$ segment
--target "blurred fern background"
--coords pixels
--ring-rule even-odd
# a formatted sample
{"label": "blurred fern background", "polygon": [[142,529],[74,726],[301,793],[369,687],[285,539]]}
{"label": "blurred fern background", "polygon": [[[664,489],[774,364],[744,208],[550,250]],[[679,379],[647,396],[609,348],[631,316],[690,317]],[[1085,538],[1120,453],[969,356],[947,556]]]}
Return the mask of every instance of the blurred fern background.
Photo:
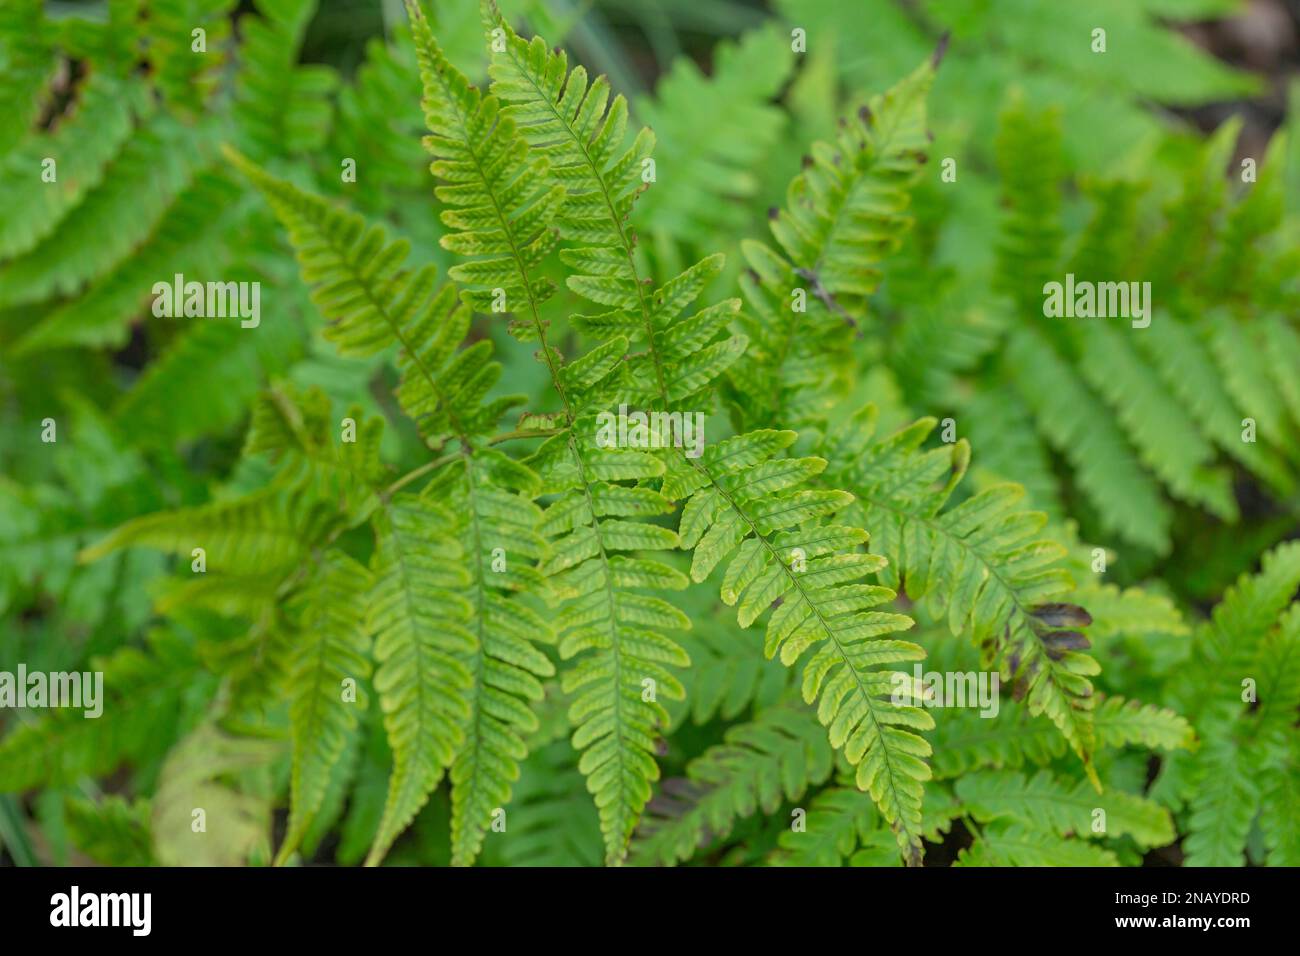
{"label": "blurred fern background", "polygon": [[[881,573],[935,671],[976,671],[999,640],[972,597],[989,577],[935,545],[934,572],[917,526],[1009,482],[1024,487],[997,515],[1009,575],[1040,552],[1070,583],[1036,599],[1088,611],[1085,644],[1050,647],[1049,656],[1085,649],[1100,666],[1084,742],[1006,685],[1000,718],[937,711],[921,821],[926,865],[1300,865],[1300,283],[1300,4],[1292,0],[499,0],[504,18],[525,36],[539,35],[627,98],[632,128],[652,128],[657,179],[634,213],[639,268],[659,287],[715,252],[726,262],[703,282],[702,303],[738,296],[749,352],[718,381],[710,425],[720,435],[789,428],[856,502],[850,512],[895,570]],[[364,486],[332,485],[318,496],[356,518],[373,491],[440,455],[392,395],[402,369],[392,350],[360,355],[334,348],[269,196],[287,184],[348,208],[411,242],[411,268],[456,266],[429,169],[416,51],[405,7],[389,0],[0,0],[0,671],[104,670],[105,717],[0,708],[0,861],[10,864],[271,864],[287,830],[299,846],[278,861],[361,864],[381,829],[393,757],[377,692],[338,739],[314,816],[291,822],[293,649],[271,617],[310,612],[280,598],[271,558],[226,593],[196,593],[185,548],[131,522],[307,485],[279,456],[274,415],[328,430],[346,414],[377,437],[373,460],[332,463]],[[669,595],[694,626],[679,639],[691,662],[653,747],[660,775],[633,836],[615,853],[584,780],[553,647],[526,668],[543,692],[507,761],[506,829],[457,837],[462,800],[444,780],[392,844],[388,865],[598,865],[623,859],[647,865],[898,865],[897,836],[782,667],[718,596],[722,567],[707,586]],[[900,159],[897,226],[861,263],[863,288],[827,291],[822,332],[786,346],[771,332],[788,297],[771,245],[780,209],[798,206],[823,148],[946,44],[922,113],[929,145]],[[1042,285],[1065,275],[1153,283],[1152,327],[1042,319]],[[262,325],[154,316],[149,289],[177,274],[263,283]],[[546,368],[496,315],[475,313],[466,341],[491,342],[503,372],[490,397],[519,393],[537,414],[560,411]],[[478,0],[422,3],[446,60],[487,91],[490,51]],[[560,353],[578,355],[584,304],[553,260],[543,270],[560,291],[543,306]],[[203,805],[223,838],[195,851],[188,808]],[[337,534],[361,565],[373,557],[361,524]],[[39,182],[45,158],[57,159],[57,189]],[[949,418],[963,443],[955,453],[938,430]],[[225,144],[272,180],[235,167]],[[191,53],[193,28],[205,29],[206,54]],[[275,530],[275,518],[251,512],[250,527]]]}

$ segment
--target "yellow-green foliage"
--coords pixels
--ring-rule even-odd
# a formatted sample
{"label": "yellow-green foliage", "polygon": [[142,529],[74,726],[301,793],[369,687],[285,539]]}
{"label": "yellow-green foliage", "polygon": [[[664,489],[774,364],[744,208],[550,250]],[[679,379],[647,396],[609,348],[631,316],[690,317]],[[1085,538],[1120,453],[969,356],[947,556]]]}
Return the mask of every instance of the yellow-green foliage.
{"label": "yellow-green foliage", "polygon": [[[1186,46],[1156,21],[1204,4],[1108,0],[1114,54],[1142,43],[1141,78],[1066,45],[1053,0],[988,5],[782,0],[768,22],[721,44],[709,71],[679,59],[649,91],[613,57],[575,58],[544,2],[412,1],[348,80],[301,55],[315,0],[258,0],[236,20],[230,0],[106,0],[101,20],[49,14],[37,0],[12,0],[0,12],[0,709],[0,813],[21,815],[15,795],[48,790],[66,822],[47,862],[66,862],[69,846],[103,864],[407,864],[1140,865],[1148,853],[1180,853],[1188,864],[1299,863],[1300,551],[1293,542],[1300,457],[1295,211],[1284,206],[1295,149],[1279,131],[1251,180],[1224,177],[1240,128],[1231,121],[1207,138],[1163,127],[1146,100],[1186,105],[1252,91],[1252,81]],[[1045,315],[1045,285],[1070,273],[1085,281],[1150,281],[1157,290],[1150,326]],[[103,672],[103,711],[6,709],[4,675],[21,661],[28,670]],[[153,287],[178,277],[258,286],[261,320],[157,314]],[[992,698],[956,707],[940,698],[954,674],[992,685]],[[196,800],[221,824],[222,838],[197,847],[187,834]],[[618,414],[670,423],[637,439],[609,423]],[[38,851],[4,829],[8,858],[33,863]],[[191,28],[206,29],[206,60],[190,55]]]}

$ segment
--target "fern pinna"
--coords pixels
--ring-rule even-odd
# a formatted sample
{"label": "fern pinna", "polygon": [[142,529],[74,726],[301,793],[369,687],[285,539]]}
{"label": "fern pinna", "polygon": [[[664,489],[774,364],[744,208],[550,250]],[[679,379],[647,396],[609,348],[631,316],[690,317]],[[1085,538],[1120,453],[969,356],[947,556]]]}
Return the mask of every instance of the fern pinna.
{"label": "fern pinna", "polygon": [[[313,859],[337,829],[339,862],[409,863],[447,831],[449,863],[917,865],[962,826],[972,840],[951,856],[958,865],[1116,865],[1176,842],[1198,863],[1295,859],[1293,714],[1294,554],[1282,545],[1196,630],[1185,625],[1167,592],[1103,585],[1096,550],[1062,519],[1074,489],[1091,510],[1085,523],[1157,554],[1172,545],[1174,506],[1239,519],[1220,451],[1281,496],[1293,487],[1296,394],[1283,375],[1295,334],[1275,313],[1246,328],[1237,247],[1265,243],[1277,181],[1232,206],[1207,185],[1227,138],[1212,139],[1168,213],[1192,231],[1227,234],[1192,283],[1174,236],[1140,253],[1154,273],[1189,280],[1173,321],[1132,345],[1106,328],[1071,329],[1020,322],[1058,266],[1101,277],[1133,255],[1140,190],[1124,181],[1082,184],[1096,211],[1075,242],[1067,234],[1053,121],[1012,100],[1001,121],[1003,228],[986,275],[955,281],[933,257],[930,94],[946,41],[882,94],[852,99],[821,141],[779,144],[782,86],[793,71],[781,31],[756,31],[720,54],[716,77],[687,77],[712,102],[738,98],[772,148],[806,153],[778,209],[690,210],[701,172],[677,180],[644,120],[686,100],[674,84],[637,108],[557,47],[520,35],[490,0],[482,5],[487,84],[475,85],[418,4],[337,98],[332,72],[294,65],[311,2],[263,0],[228,42],[229,0],[192,5],[234,57],[235,74],[180,58],[167,32],[178,6],[159,0],[151,17],[115,1],[111,21],[145,49],[146,72],[105,28],[64,35],[25,2],[0,17],[26,29],[36,61],[62,45],[95,63],[80,109],[104,134],[74,162],[68,191],[11,195],[22,214],[0,226],[0,308],[39,308],[13,345],[20,356],[125,342],[143,275],[207,258],[276,286],[282,312],[253,338],[218,323],[164,334],[167,350],[105,415],[83,408],[77,427],[97,435],[135,508],[67,543],[83,570],[125,575],[152,550],[179,558],[182,572],[148,595],[149,640],[104,658],[113,700],[148,698],[111,733],[48,716],[0,739],[0,791],[67,783],[138,759],[159,782],[150,802],[69,799],[69,823],[91,852],[159,863],[186,859],[184,808],[196,793],[217,794],[235,829],[214,862],[289,864]],[[131,435],[176,472],[168,447],[248,416],[239,464],[222,487],[139,494]],[[980,343],[960,361],[893,320],[930,268],[956,299],[986,284],[997,306],[978,331],[936,305],[918,325]],[[924,669],[1000,677],[999,719],[939,705]],[[662,148],[712,157],[740,201],[755,196],[762,150],[679,142],[686,116]],[[42,532],[9,482],[0,483],[0,534],[21,544]],[[1204,691],[1218,668],[1264,675],[1256,708]],[[1260,447],[1238,447],[1225,432],[1244,407],[1263,407],[1273,428]],[[104,246],[81,242],[83,224],[136,207],[140,219]],[[310,161],[350,154],[380,186],[360,190]],[[613,410],[666,424],[643,442],[609,438]],[[1114,650],[1150,662],[1160,681],[1100,671]],[[23,138],[16,165],[72,137],[56,128]],[[1141,380],[1149,367],[1205,420],[1190,428],[1174,400]],[[149,718],[178,728],[164,753],[147,748]],[[238,389],[176,388],[190,367],[204,384],[238,378]],[[173,408],[157,396],[211,394],[201,407]],[[1186,717],[1143,701],[1167,686]],[[946,401],[959,407],[963,438],[938,421]],[[1132,386],[1155,415],[1136,415],[1119,393]],[[282,839],[271,848],[271,812],[287,805]],[[775,51],[751,81],[736,68]],[[1202,664],[1180,671],[1184,641]],[[691,625],[726,614],[715,634]]]}

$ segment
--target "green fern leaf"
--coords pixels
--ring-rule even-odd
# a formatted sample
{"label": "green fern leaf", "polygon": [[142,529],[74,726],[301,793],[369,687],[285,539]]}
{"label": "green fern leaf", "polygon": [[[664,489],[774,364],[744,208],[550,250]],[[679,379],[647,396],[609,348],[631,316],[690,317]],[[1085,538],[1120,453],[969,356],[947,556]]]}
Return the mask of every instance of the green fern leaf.
{"label": "green fern leaf", "polygon": [[86,719],[82,710],[52,709],[40,718],[13,729],[0,743],[0,792],[22,792],[41,785],[68,787],[83,777],[109,773],[126,759],[147,760],[185,729],[187,700],[210,700],[216,689],[214,680],[205,675],[192,645],[169,630],[159,629],[149,634],[147,652],[135,647],[122,647],[94,667],[105,675],[103,707],[114,719]]}
{"label": "green fern leaf", "polygon": [[564,407],[563,426],[533,457],[547,490],[561,494],[544,517],[543,533],[556,536],[542,572],[562,576],[556,587],[568,598],[556,621],[562,659],[585,655],[561,679],[566,692],[577,694],[570,711],[574,746],[585,752],[579,764],[600,811],[608,862],[621,861],[657,770],[654,730],[668,718],[656,695],[680,697],[682,686],[665,665],[688,663],[679,646],[661,634],[664,629],[683,629],[689,621],[661,599],[634,592],[645,583],[685,584],[668,566],[644,559],[628,560],[612,552],[675,548],[677,536],[665,528],[618,517],[671,510],[670,503],[653,493],[639,495],[611,482],[646,479],[661,474],[663,465],[651,455],[603,447],[589,412],[606,404],[613,384],[621,379],[626,337],[617,336],[566,366],[547,340],[538,305],[553,292],[548,281],[539,280],[534,270],[553,247],[567,189],[550,178],[551,162],[544,156],[531,160],[527,140],[495,96],[483,97],[444,58],[419,10],[412,5],[413,30],[425,91],[426,120],[433,134],[425,141],[434,155],[433,173],[446,183],[437,193],[450,207],[442,218],[454,232],[442,240],[445,247],[472,260],[453,267],[450,274],[468,286],[467,299],[487,309],[496,288],[527,310],[527,323],[511,327],[516,336],[541,341],[540,356]]}
{"label": "green fern leaf", "polygon": [[257,0],[255,5],[262,16],[241,16],[238,28],[242,41],[241,69],[235,80],[233,115],[240,149],[260,162],[273,156],[306,153],[321,147],[327,135],[331,109],[328,97],[338,81],[333,69],[319,64],[299,65],[299,54],[304,33],[318,6],[317,0]]}
{"label": "green fern leaf", "polygon": [[294,615],[299,633],[291,666],[291,695],[289,711],[292,743],[291,809],[287,832],[276,859],[283,862],[298,846],[320,812],[330,788],[330,775],[341,759],[366,707],[365,695],[358,690],[350,700],[344,691],[347,680],[354,686],[369,676],[369,637],[363,628],[364,599],[371,583],[368,569],[334,548],[323,556],[307,585],[295,598]]}
{"label": "green fern leaf", "polygon": [[[766,709],[753,720],[733,726],[725,734],[724,743],[712,747],[688,765],[686,778],[667,780],[648,808],[633,847],[633,862],[671,865],[688,860],[708,842],[727,837],[736,821],[760,811],[772,815],[784,801],[797,801],[812,787],[822,783],[831,775],[833,752],[827,744],[824,730],[805,708],[787,703]],[[853,793],[862,802],[861,793]]]}
{"label": "green fern leaf", "polygon": [[[1004,816],[1064,836],[1130,836],[1143,848],[1166,845],[1174,841],[1173,822],[1167,810],[1147,799],[1110,787],[1104,795],[1097,795],[1084,781],[1072,787],[1055,778],[1047,771],[1041,771],[1028,779],[1013,771],[988,770],[963,776],[955,785],[957,797],[977,821],[984,822]],[[1097,810],[1104,811],[1104,816],[1098,817]]]}
{"label": "green fern leaf", "polygon": [[784,256],[755,241],[741,244],[750,269],[741,286],[756,315],[742,317],[741,327],[755,344],[750,361],[736,367],[732,377],[748,424],[769,425],[779,422],[798,425],[822,415],[850,384],[831,373],[831,356],[850,352],[852,330],[866,315],[868,298],[877,291],[882,277],[880,262],[897,250],[911,222],[908,210],[911,190],[925,161],[930,138],[926,126],[926,99],[934,78],[934,64],[928,60],[844,124],[835,142],[814,144],[803,171],[790,182],[785,207],[770,216],[770,228]]}
{"label": "green fern leaf", "polygon": [[857,499],[849,512],[853,521],[872,529],[875,547],[892,558],[883,578],[890,587],[903,588],[934,617],[947,619],[953,634],[969,633],[990,659],[999,660],[1005,677],[1022,681],[1032,714],[1047,714],[1091,772],[1093,688],[1088,678],[1100,671],[1096,661],[1078,651],[1089,644],[1074,628],[1091,622],[1085,611],[1062,600],[1071,592],[1073,581],[1063,565],[1064,546],[1038,536],[1047,518],[1043,514],[1018,510],[1024,492],[1015,485],[995,485],[945,511],[951,495],[966,473],[970,451],[964,440],[929,452],[919,450],[936,423],[926,418],[880,442],[872,441],[877,411],[870,405],[826,439],[827,453],[841,457],[830,482],[853,491]]}
{"label": "green fern leaf", "polygon": [[198,561],[195,550],[200,548],[208,571],[238,574],[287,572],[297,567],[307,548],[323,539],[335,528],[336,517],[328,510],[309,500],[269,489],[246,497],[133,519],[94,545],[83,550],[79,560],[89,563],[125,546],[144,546]]}
{"label": "green fern leaf", "polygon": [[[0,161],[0,207],[7,211],[0,225],[0,260],[27,253],[56,229],[59,224],[102,180],[113,158],[123,149],[133,130],[133,114],[143,108],[143,88],[134,82],[124,83],[108,73],[96,72],[86,79],[74,110],[51,133],[35,133]],[[42,182],[44,159],[54,159],[54,181]]]}
{"label": "green fern leaf", "polygon": [[484,341],[457,351],[468,332],[471,311],[462,305],[455,287],[447,283],[435,292],[437,270],[429,265],[411,274],[402,269],[410,245],[404,240],[389,240],[382,226],[367,226],[363,218],[268,175],[232,150],[231,160],[258,185],[288,230],[314,302],[329,321],[325,334],[345,356],[366,357],[397,344],[402,382],[396,394],[400,405],[418,424],[427,441],[436,448],[448,436],[466,439],[488,432],[519,399],[509,396],[485,400],[500,376],[500,366],[491,360],[491,344]]}
{"label": "green fern leaf", "polygon": [[815,648],[804,667],[802,693],[806,702],[819,701],[818,718],[829,730],[831,743],[857,767],[857,786],[870,792],[910,861],[920,861],[922,782],[931,775],[924,760],[931,748],[915,731],[933,727],[931,716],[911,704],[920,692],[909,677],[873,668],[923,659],[921,647],[888,636],[912,625],[904,615],[869,610],[894,598],[893,590],[859,582],[886,566],[883,558],[856,550],[868,536],[854,527],[817,522],[831,519],[853,499],[844,492],[801,489],[808,477],[825,467],[822,459],[789,459],[772,457],[794,443],[794,432],[758,431],[708,446],[697,464],[680,463],[665,479],[664,492],[674,497],[691,496],[682,517],[683,546],[694,546],[691,577],[698,582],[730,554],[722,590],[724,602],[738,605],[738,618],[744,627],[775,606],[766,627],[766,653],[790,667],[806,652]]}
{"label": "green fern leaf", "polygon": [[149,826],[150,812],[149,802],[138,798],[130,803],[120,796],[110,794],[97,802],[81,797],[69,797],[65,805],[70,838],[75,845],[98,863],[114,866],[150,866],[154,863]]}
{"label": "green fern leaf", "polygon": [[526,739],[539,725],[529,705],[545,696],[540,680],[554,675],[554,665],[535,645],[553,641],[550,624],[518,597],[527,594],[549,599],[553,596],[535,563],[546,554],[546,543],[538,531],[542,512],[532,503],[540,484],[531,470],[494,450],[482,450],[450,464],[430,484],[423,494],[436,499],[458,517],[459,536],[470,566],[471,588],[467,596],[474,610],[475,651],[464,660],[473,680],[464,742],[449,772],[452,786],[452,862],[457,865],[470,865],[478,854],[494,814],[509,803],[521,762],[528,754]]}
{"label": "green fern leaf", "polygon": [[1103,866],[1118,866],[1118,860],[1112,852],[1077,838],[1067,838],[1016,823],[998,822],[985,828],[972,846],[962,850],[955,865],[962,866],[1094,867]]}
{"label": "green fern leaf", "polygon": [[635,113],[658,140],[656,178],[666,185],[649,189],[641,201],[643,220],[655,224],[655,231],[696,248],[707,248],[742,232],[748,226],[746,205],[760,192],[763,168],[784,131],[785,119],[772,103],[791,74],[795,59],[788,35],[773,26],[744,33],[737,42],[721,41],[713,51],[710,75],[706,75],[688,58],[679,58],[657,84],[654,95],[637,100]]}
{"label": "green fern leaf", "polygon": [[458,541],[447,532],[454,527],[454,517],[428,500],[403,494],[386,503],[375,518],[380,543],[373,559],[374,585],[367,612],[367,629],[375,635],[374,654],[377,665],[373,683],[381,703],[393,760],[387,802],[366,864],[375,866],[424,804],[462,743],[469,706],[466,699],[472,679],[461,658],[475,650],[474,636],[465,626],[472,609],[459,592],[469,583]]}
{"label": "green fern leaf", "polygon": [[832,787],[819,793],[808,808],[801,829],[787,828],[778,839],[780,849],[771,860],[775,865],[809,867],[836,867],[851,859],[854,866],[896,866],[900,863],[892,835],[882,828],[880,815],[872,804],[860,791],[849,788]]}
{"label": "green fern leaf", "polygon": [[532,159],[511,118],[504,114],[496,97],[484,97],[445,58],[420,9],[408,0],[424,95],[425,120],[431,132],[424,143],[434,157],[432,172],[447,183],[434,191],[446,208],[441,218],[451,231],[442,241],[443,248],[473,260],[453,267],[449,275],[463,287],[468,302],[481,311],[492,311],[497,288],[502,290],[509,308],[518,303],[529,310],[535,327],[540,320],[536,307],[554,292],[553,283],[533,278],[532,271],[554,247],[556,236],[551,226],[566,197],[563,186],[551,186],[545,157]]}

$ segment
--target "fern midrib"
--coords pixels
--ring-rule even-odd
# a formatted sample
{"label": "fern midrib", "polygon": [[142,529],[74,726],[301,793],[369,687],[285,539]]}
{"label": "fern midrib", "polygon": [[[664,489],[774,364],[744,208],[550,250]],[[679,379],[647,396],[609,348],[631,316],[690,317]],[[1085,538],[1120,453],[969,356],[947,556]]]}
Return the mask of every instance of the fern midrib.
{"label": "fern midrib", "polygon": [[471,564],[475,569],[475,619],[477,623],[477,639],[471,675],[474,692],[470,702],[473,709],[472,734],[467,737],[461,753],[470,754],[474,762],[474,769],[468,784],[471,797],[481,790],[477,783],[483,765],[477,752],[483,738],[484,708],[482,698],[488,694],[484,679],[487,634],[486,623],[486,596],[487,583],[483,568],[483,544],[478,507],[477,487],[474,479],[472,458],[467,447],[463,447],[462,454],[464,464],[472,543]]}

